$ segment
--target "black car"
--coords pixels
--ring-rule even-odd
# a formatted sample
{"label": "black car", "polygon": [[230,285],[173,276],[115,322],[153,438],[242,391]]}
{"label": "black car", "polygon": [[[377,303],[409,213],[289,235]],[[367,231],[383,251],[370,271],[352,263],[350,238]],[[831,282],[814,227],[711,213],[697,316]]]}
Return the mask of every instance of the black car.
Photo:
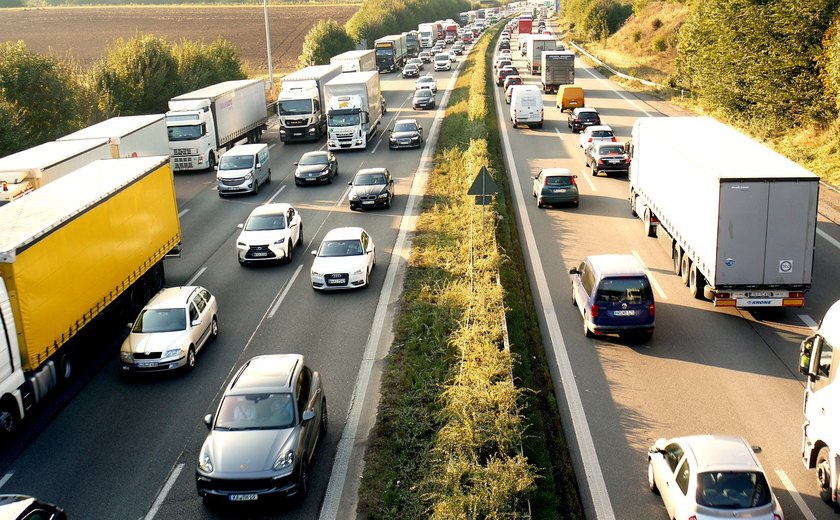
{"label": "black car", "polygon": [[420,74],[420,69],[416,64],[410,63],[406,64],[401,73],[403,78],[408,78],[412,77],[417,78]]}
{"label": "black car", "polygon": [[463,45],[459,45],[457,42],[452,48],[451,50],[457,55],[463,55]]}
{"label": "black car", "polygon": [[507,76],[514,75],[519,75],[518,71],[515,67],[511,66],[505,66],[497,71],[496,82],[497,86],[502,86]]}
{"label": "black car", "polygon": [[0,495],[0,518],[11,520],[66,520],[67,517],[63,509],[48,503],[42,502],[32,497],[23,495]]}
{"label": "black car", "polygon": [[422,147],[423,141],[423,129],[416,119],[400,119],[395,122],[394,128],[390,131],[389,144],[389,149],[402,148],[418,148]]}
{"label": "black car", "polygon": [[435,96],[433,92],[429,89],[425,88],[421,88],[416,90],[413,99],[413,109],[421,108],[426,109],[435,108]]}
{"label": "black car", "polygon": [[293,164],[297,167],[294,173],[295,185],[312,184],[320,182],[325,183],[332,183],[332,177],[338,175],[338,163],[334,154],[328,151],[312,151],[304,154],[299,161]]}
{"label": "black car", "polygon": [[511,48],[509,40],[504,39],[500,41],[498,48],[500,50],[505,49],[509,49]]}
{"label": "black car", "polygon": [[628,154],[624,143],[610,142],[594,142],[592,145],[586,148],[584,153],[586,166],[591,168],[592,175],[596,175],[600,172],[604,172],[608,175],[612,173],[628,174],[631,160]]}
{"label": "black car", "polygon": [[580,107],[575,109],[569,113],[567,122],[573,133],[582,131],[587,127],[601,124],[599,113],[593,108]]}
{"label": "black car", "polygon": [[358,171],[353,181],[349,182],[350,190],[348,197],[351,210],[361,210],[376,207],[382,207],[389,208],[394,195],[394,183],[389,171],[385,168],[367,168]]}

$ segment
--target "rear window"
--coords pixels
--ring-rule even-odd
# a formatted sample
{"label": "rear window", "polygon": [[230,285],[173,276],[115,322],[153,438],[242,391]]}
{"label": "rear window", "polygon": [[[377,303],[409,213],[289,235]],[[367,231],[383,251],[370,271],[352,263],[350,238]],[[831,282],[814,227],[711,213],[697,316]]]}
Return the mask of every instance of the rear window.
{"label": "rear window", "polygon": [[548,176],[546,178],[545,185],[550,186],[568,186],[572,184],[571,177],[567,176]]}
{"label": "rear window", "polygon": [[603,146],[598,150],[602,154],[624,154],[624,146]]}
{"label": "rear window", "polygon": [[578,118],[582,120],[594,120],[598,118],[598,114],[593,112],[590,112],[586,111],[588,112],[583,112],[579,113]]}
{"label": "rear window", "polygon": [[763,474],[756,472],[707,472],[698,474],[696,502],[700,505],[712,508],[730,510],[753,508],[769,504],[772,499],[770,488]]}
{"label": "rear window", "polygon": [[646,277],[615,277],[611,278],[605,278],[601,280],[596,297],[597,302],[639,303],[653,300],[653,295],[650,284]]}
{"label": "rear window", "polygon": [[613,135],[613,131],[600,130],[598,131],[593,131],[592,134],[593,137],[612,137]]}

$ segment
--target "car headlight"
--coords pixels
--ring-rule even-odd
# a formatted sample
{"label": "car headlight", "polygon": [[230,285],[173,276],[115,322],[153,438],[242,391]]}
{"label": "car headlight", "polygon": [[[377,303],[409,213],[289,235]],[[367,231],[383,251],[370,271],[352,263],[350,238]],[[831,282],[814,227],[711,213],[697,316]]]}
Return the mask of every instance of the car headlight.
{"label": "car headlight", "polygon": [[168,358],[173,357],[180,356],[182,352],[182,348],[179,348],[175,349],[170,349],[164,352],[163,354],[163,358]]}
{"label": "car headlight", "polygon": [[223,180],[222,178],[217,176],[217,182],[222,182]]}
{"label": "car headlight", "polygon": [[214,469],[212,461],[210,455],[207,453],[202,453],[199,458],[198,465],[198,469],[203,473],[208,474],[212,473]]}
{"label": "car headlight", "polygon": [[289,450],[281,453],[276,460],[273,466],[273,470],[279,470],[287,468],[292,467],[294,463],[294,455],[293,451]]}
{"label": "car headlight", "polygon": [[411,138],[412,141],[416,141],[419,140],[419,136],[417,135],[413,136]]}
{"label": "car headlight", "polygon": [[352,272],[351,271],[351,275],[360,275],[363,273],[363,269],[361,268],[360,268],[356,270]]}
{"label": "car headlight", "polygon": [[378,195],[377,194],[377,199],[384,199],[388,197],[388,192],[384,192]]}
{"label": "car headlight", "polygon": [[351,191],[348,196],[349,200],[353,201],[357,201],[358,200],[358,196],[355,192]]}
{"label": "car headlight", "polygon": [[397,141],[398,140],[394,137],[392,135],[389,139],[390,143],[391,141],[392,143]]}
{"label": "car headlight", "polygon": [[285,242],[285,238],[283,238],[281,239],[275,240],[273,243],[273,245],[283,245]]}
{"label": "car headlight", "polygon": [[131,352],[127,351],[120,351],[120,357],[121,361],[126,362],[133,362],[133,355]]}
{"label": "car headlight", "polygon": [[315,271],[313,270],[311,270],[311,276],[314,277],[323,277],[323,274]]}
{"label": "car headlight", "polygon": [[253,178],[253,173],[251,172],[244,174],[244,179],[249,180]]}
{"label": "car headlight", "polygon": [[248,246],[246,243],[242,242],[237,242],[237,246],[245,247],[249,247]]}

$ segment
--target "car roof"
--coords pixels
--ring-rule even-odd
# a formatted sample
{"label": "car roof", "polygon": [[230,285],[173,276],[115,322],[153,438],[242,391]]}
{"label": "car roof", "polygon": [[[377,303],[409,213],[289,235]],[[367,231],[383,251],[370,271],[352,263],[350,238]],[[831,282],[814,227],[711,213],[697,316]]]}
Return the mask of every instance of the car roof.
{"label": "car roof", "polygon": [[541,170],[541,171],[544,176],[571,176],[574,174],[567,168],[545,168]]}
{"label": "car roof", "polygon": [[592,125],[594,126],[590,126],[584,131],[586,132],[601,131],[612,131],[611,127],[607,125]]}
{"label": "car roof", "polygon": [[697,435],[672,439],[668,442],[679,442],[688,453],[690,451],[697,472],[722,471],[734,471],[732,470],[764,472],[751,447],[743,437],[731,435]]}
{"label": "car roof", "polygon": [[201,288],[200,286],[180,286],[161,289],[147,304],[145,308],[149,309],[168,308],[175,306],[181,306],[185,304],[194,291]]}
{"label": "car roof", "polygon": [[575,109],[572,111],[576,114],[584,113],[585,112],[598,113],[596,109],[591,107],[580,107]]}
{"label": "car roof", "polygon": [[591,144],[598,150],[605,147],[623,146],[624,144],[623,142],[613,141],[597,141]]}
{"label": "car roof", "polygon": [[370,167],[372,168],[367,168],[361,169],[357,171],[356,175],[365,174],[383,174],[386,172],[386,168],[382,167]]}
{"label": "car roof", "polygon": [[302,355],[296,354],[274,354],[257,356],[252,358],[246,362],[230,384],[225,394],[235,394],[272,391],[277,392],[292,391],[293,377],[298,368],[303,366],[304,359]]}
{"label": "car roof", "polygon": [[586,257],[586,259],[596,272],[603,276],[646,276],[644,269],[634,256],[627,254],[604,254],[600,255],[591,255]]}
{"label": "car roof", "polygon": [[335,228],[327,232],[323,240],[323,241],[332,240],[354,239],[359,238],[364,229],[360,227],[342,227],[338,228]]}
{"label": "car roof", "polygon": [[223,155],[231,155],[250,154],[257,153],[268,145],[264,143],[257,143],[255,144],[245,144],[237,145],[232,148],[224,153]]}
{"label": "car roof", "polygon": [[395,125],[403,123],[409,123],[418,124],[416,118],[405,118],[401,119],[397,119],[394,123]]}
{"label": "car roof", "polygon": [[288,203],[270,203],[258,206],[251,212],[250,216],[259,215],[270,215],[283,214],[291,208],[291,205]]}

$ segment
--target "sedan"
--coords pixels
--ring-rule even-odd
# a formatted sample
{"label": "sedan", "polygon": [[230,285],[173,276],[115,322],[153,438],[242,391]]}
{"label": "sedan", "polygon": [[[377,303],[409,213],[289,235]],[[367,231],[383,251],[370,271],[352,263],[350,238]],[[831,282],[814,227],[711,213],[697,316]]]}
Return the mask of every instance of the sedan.
{"label": "sedan", "polygon": [[503,85],[503,89],[506,91],[510,85],[520,85],[524,84],[524,80],[522,79],[520,75],[510,75],[505,78]]}
{"label": "sedan", "polygon": [[588,126],[584,131],[580,133],[579,146],[584,149],[594,143],[599,141],[616,142],[616,139],[612,130],[608,125]]}
{"label": "sedan", "polygon": [[246,221],[236,227],[242,230],[236,242],[238,262],[243,266],[248,263],[283,260],[291,263],[295,245],[300,246],[303,241],[303,225],[300,213],[288,203],[272,203],[258,206],[251,213]]}
{"label": "sedan", "polygon": [[499,58],[503,58],[505,59],[512,60],[512,54],[510,50],[511,49],[501,49],[498,54]]}
{"label": "sedan", "polygon": [[432,54],[429,52],[425,51],[421,51],[418,56],[418,58],[422,60],[425,63],[430,63],[432,60]]}
{"label": "sedan", "polygon": [[494,64],[494,71],[496,71],[506,66],[512,65],[512,62],[510,58],[507,58],[499,57]]}
{"label": "sedan", "polygon": [[367,168],[358,171],[353,180],[348,183],[350,190],[348,197],[351,210],[362,210],[377,207],[390,208],[394,193],[394,182],[387,168]]}
{"label": "sedan", "polygon": [[451,53],[452,52],[457,55],[463,55],[464,49],[464,45],[460,42],[456,43],[455,43],[451,49]]}
{"label": "sedan", "polygon": [[402,77],[405,78],[415,77],[419,77],[420,73],[420,70],[417,64],[410,63],[405,65],[401,73]]}
{"label": "sedan", "polygon": [[192,370],[196,363],[196,354],[212,340],[218,336],[217,305],[215,297],[205,288],[198,286],[185,286],[162,289],[146,304],[133,324],[129,324],[130,332],[120,348],[120,357],[122,372],[154,372],[171,371],[179,369]]}
{"label": "sedan", "polygon": [[564,203],[568,203],[575,207],[579,207],[579,191],[575,180],[577,176],[571,173],[570,169],[562,168],[547,168],[540,171],[537,175],[532,177],[533,181],[532,194],[536,199],[538,208],[542,208],[546,205],[552,205]]}
{"label": "sedan", "polygon": [[596,142],[585,149],[584,154],[586,166],[591,168],[593,176],[603,171],[608,175],[611,173],[619,173],[628,174],[631,160],[627,152],[625,144],[621,143],[607,142]]}
{"label": "sedan", "polygon": [[407,61],[407,64],[416,64],[421,71],[424,70],[424,62],[421,58],[417,57],[416,58],[412,58]]}
{"label": "sedan", "polygon": [[272,354],[251,358],[236,373],[226,387],[215,413],[206,415],[204,421],[209,431],[199,453],[195,472],[197,493],[206,501],[215,498],[229,503],[262,501],[274,497],[304,497],[308,493],[311,471],[309,467],[314,459],[319,442],[328,430],[327,402],[320,374],[307,365],[303,356],[298,354]]}
{"label": "sedan", "polygon": [[502,86],[506,77],[512,75],[518,75],[518,70],[513,66],[507,65],[509,66],[505,66],[498,70],[496,77],[496,82],[497,86]]}
{"label": "sedan", "polygon": [[421,148],[423,144],[423,129],[416,119],[400,119],[395,122],[394,128],[390,131],[389,144],[389,149],[402,148]]}
{"label": "sedan", "polygon": [[449,58],[450,62],[455,62],[456,60],[456,53],[452,50],[451,49],[448,51],[443,51],[449,55]]}
{"label": "sedan", "polygon": [[648,451],[648,484],[651,491],[660,494],[669,517],[678,520],[705,518],[749,518],[753,520],[783,520],[783,513],[776,497],[755,454],[756,448],[752,448],[742,437],[719,435],[699,435],[669,439],[659,439]]}
{"label": "sedan", "polygon": [[370,274],[375,265],[375,246],[372,238],[364,229],[357,227],[345,227],[331,230],[325,236],[318,250],[311,252],[315,258],[311,270],[311,282],[314,290],[332,290],[349,289],[368,286],[370,281]]}
{"label": "sedan", "polygon": [[428,109],[433,109],[435,106],[435,93],[430,89],[422,88],[416,90],[413,99],[413,111],[419,108]]}
{"label": "sedan", "polygon": [[338,164],[337,159],[334,154],[328,151],[311,151],[303,154],[299,161],[293,164],[297,167],[294,173],[295,185],[321,183],[332,183],[332,177],[338,175]]}
{"label": "sedan", "polygon": [[502,39],[499,44],[498,49],[499,47],[499,50],[505,49],[510,50],[510,40],[506,39]]}
{"label": "sedan", "polygon": [[437,86],[435,78],[431,75],[427,75],[419,78],[415,83],[415,89],[429,89],[433,93],[437,93]]}
{"label": "sedan", "polygon": [[569,113],[567,123],[572,132],[581,132],[587,127],[601,124],[599,113],[594,108],[580,107],[581,108],[576,108]]}

